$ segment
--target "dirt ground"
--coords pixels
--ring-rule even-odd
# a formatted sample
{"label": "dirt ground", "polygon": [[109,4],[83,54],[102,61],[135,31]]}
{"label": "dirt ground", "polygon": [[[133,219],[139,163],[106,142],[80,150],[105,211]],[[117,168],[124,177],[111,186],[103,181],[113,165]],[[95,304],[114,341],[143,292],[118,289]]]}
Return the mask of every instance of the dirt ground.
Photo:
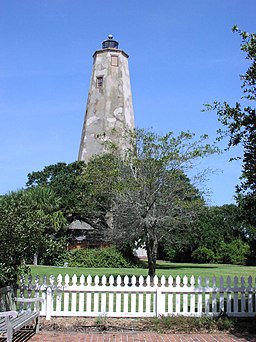
{"label": "dirt ground", "polygon": [[93,318],[81,317],[53,317],[48,321],[44,318],[40,318],[40,325],[42,330],[49,331],[71,331],[80,332],[89,331],[93,332],[104,331],[140,331],[149,330],[150,323],[147,319],[125,318],[117,318],[97,317]]}
{"label": "dirt ground", "polygon": [[204,318],[205,319],[196,320],[191,317],[161,317],[157,319],[155,318],[112,318],[104,316],[90,318],[86,317],[52,317],[47,321],[44,316],[40,318],[41,331],[68,332],[89,332],[93,333],[102,332],[137,332],[148,331],[168,334],[185,333],[218,333],[222,332],[233,333],[256,334],[256,318],[248,319],[232,320],[220,318],[215,320]]}

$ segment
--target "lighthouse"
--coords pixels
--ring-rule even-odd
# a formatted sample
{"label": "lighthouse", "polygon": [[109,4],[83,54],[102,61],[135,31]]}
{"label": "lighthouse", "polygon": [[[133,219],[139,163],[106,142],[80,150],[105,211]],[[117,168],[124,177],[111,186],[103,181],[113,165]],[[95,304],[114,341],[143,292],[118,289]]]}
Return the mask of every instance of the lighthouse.
{"label": "lighthouse", "polygon": [[102,42],[102,49],[96,51],[93,56],[93,62],[92,73],[86,108],[78,159],[78,160],[87,162],[93,155],[101,154],[107,151],[106,142],[109,142],[115,145],[118,151],[122,154],[128,147],[124,138],[125,132],[134,129],[134,117],[131,87],[127,52],[119,49],[119,43],[113,39],[113,35],[109,35],[107,39]]}

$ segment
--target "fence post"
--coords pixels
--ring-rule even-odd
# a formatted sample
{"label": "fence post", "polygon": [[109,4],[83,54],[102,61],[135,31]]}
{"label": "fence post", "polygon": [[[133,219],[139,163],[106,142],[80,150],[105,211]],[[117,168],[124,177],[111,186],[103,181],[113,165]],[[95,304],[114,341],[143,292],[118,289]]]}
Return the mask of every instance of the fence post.
{"label": "fence post", "polygon": [[52,291],[51,287],[47,287],[46,292],[46,320],[50,320],[51,319],[51,315],[52,301]]}

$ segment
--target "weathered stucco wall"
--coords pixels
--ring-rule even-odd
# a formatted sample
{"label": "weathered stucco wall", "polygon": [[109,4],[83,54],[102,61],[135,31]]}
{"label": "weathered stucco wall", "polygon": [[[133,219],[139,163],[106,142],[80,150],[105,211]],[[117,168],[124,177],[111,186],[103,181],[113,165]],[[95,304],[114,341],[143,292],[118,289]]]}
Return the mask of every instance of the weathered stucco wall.
{"label": "weathered stucco wall", "polygon": [[87,103],[84,123],[78,160],[88,161],[91,156],[95,154],[99,154],[105,152],[106,148],[104,146],[103,141],[111,141],[118,147],[121,153],[127,148],[126,144],[122,137],[125,131],[134,128],[134,118],[128,61],[128,56],[124,51],[116,49],[110,48],[106,49],[95,51],[91,83]]}

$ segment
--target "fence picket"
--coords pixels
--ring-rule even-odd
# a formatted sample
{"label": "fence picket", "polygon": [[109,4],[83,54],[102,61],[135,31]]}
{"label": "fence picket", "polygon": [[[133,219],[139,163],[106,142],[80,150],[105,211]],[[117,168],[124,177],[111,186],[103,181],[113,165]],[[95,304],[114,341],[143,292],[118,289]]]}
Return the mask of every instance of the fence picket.
{"label": "fence picket", "polygon": [[236,275],[234,278],[234,313],[239,313],[238,306],[238,278]]}
{"label": "fence picket", "polygon": [[198,305],[197,312],[200,316],[201,315],[203,311],[201,310],[203,309],[202,302],[202,292],[203,294],[202,285],[202,278],[200,275],[198,278]]}
{"label": "fence picket", "polygon": [[[32,296],[33,285],[32,284],[32,275],[29,275],[28,278],[27,293],[27,298],[31,298]],[[26,310],[31,312],[32,311],[32,307],[31,303],[28,303],[26,309]]]}
{"label": "fence picket", "polygon": [[232,312],[232,297],[231,293],[232,295],[231,286],[231,278],[229,275],[227,278],[227,290],[226,288],[227,296],[227,307],[226,311],[228,315],[229,314]]}
{"label": "fence picket", "polygon": [[[71,297],[71,309],[72,313],[75,313],[76,311],[76,300],[77,296],[76,292],[72,292]],[[75,289],[77,286],[77,276],[74,274],[72,278],[72,287]]]}
{"label": "fence picket", "polygon": [[59,315],[61,313],[62,297],[62,290],[63,292],[62,283],[62,275],[59,274],[57,277],[57,281],[56,298],[56,311]]}
{"label": "fence picket", "polygon": [[183,295],[183,313],[186,314],[187,314],[188,310],[188,293],[187,295],[188,289],[188,279],[186,275],[183,278],[183,286],[182,290],[184,294]]}
{"label": "fence picket", "polygon": [[173,287],[173,277],[170,275],[168,279],[167,300],[167,309],[169,314],[172,314],[173,312],[173,295],[172,291]]}
{"label": "fence picket", "polygon": [[249,313],[253,313],[253,293],[252,282],[252,278],[253,277],[249,276],[248,281],[248,289],[247,287],[248,295],[248,311]]}
{"label": "fence picket", "polygon": [[[143,292],[140,292],[138,295],[138,313],[143,314]],[[143,276],[140,276],[138,280],[139,287],[142,288],[143,288],[144,280]]]}
{"label": "fence picket", "polygon": [[[40,276],[36,275],[35,278],[34,292],[35,290],[34,295],[35,298],[39,298],[40,284],[39,285],[40,281],[39,277]],[[36,309],[36,307],[33,308]]]}
{"label": "fence picket", "polygon": [[[84,311],[85,295],[85,293],[83,292],[79,292],[79,306],[78,310],[80,314]],[[85,277],[86,276],[82,275],[80,277],[80,285],[81,289],[85,289]]]}
{"label": "fence picket", "polygon": [[181,288],[180,283],[181,285],[181,280],[180,276],[177,276],[176,279],[176,287],[177,291],[176,294],[175,311],[178,314],[180,314],[181,310],[181,299],[180,301],[181,297],[180,292]]}
{"label": "fence picket", "polygon": [[43,300],[41,307],[41,309],[40,314],[44,316],[45,314],[46,316],[46,297],[47,281],[46,276],[43,276],[42,280],[42,284],[40,288],[41,292],[41,296]]}
{"label": "fence picket", "polygon": [[205,280],[205,291],[204,289],[205,293],[205,314],[209,314],[210,310],[210,292],[209,281],[209,277],[206,277]]}
{"label": "fence picket", "polygon": [[221,275],[220,280],[220,287],[219,291],[220,295],[220,312],[225,312],[224,303],[224,291],[225,293],[224,286],[224,279]]}
{"label": "fence picket", "polygon": [[190,281],[190,291],[191,289],[190,298],[190,314],[193,315],[195,314],[195,292],[194,294],[195,286],[195,280],[194,276],[191,276]]}
{"label": "fence picket", "polygon": [[246,310],[246,306],[245,291],[245,281],[244,277],[241,277],[241,289],[240,287],[241,295],[241,311],[243,314]]}
{"label": "fence picket", "polygon": [[111,275],[109,278],[109,290],[108,295],[109,293],[108,300],[108,311],[109,309],[108,313],[109,315],[113,315],[114,311],[114,298],[113,291],[111,289],[113,288],[114,284],[114,277]]}

